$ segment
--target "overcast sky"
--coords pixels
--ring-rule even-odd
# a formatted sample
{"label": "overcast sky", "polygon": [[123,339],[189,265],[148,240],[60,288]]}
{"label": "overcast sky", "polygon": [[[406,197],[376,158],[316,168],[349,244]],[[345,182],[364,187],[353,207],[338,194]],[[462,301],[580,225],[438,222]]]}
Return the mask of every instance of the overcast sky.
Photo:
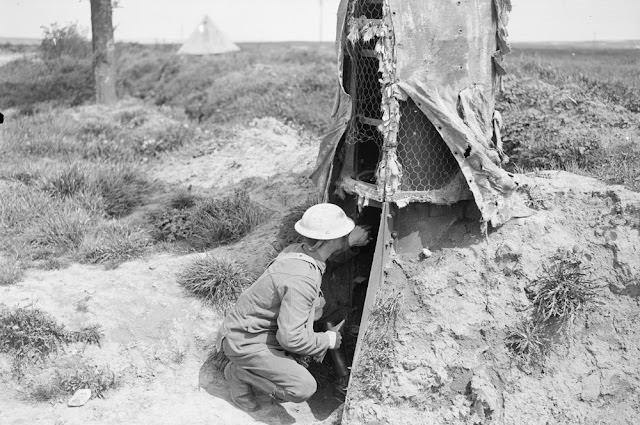
{"label": "overcast sky", "polygon": [[[234,41],[273,41],[296,40],[333,40],[335,31],[335,13],[338,0],[237,0],[119,0],[121,7],[115,11],[116,38],[122,40],[142,40],[146,41],[179,40],[187,37],[204,14],[209,14],[215,23]],[[640,0],[512,0],[514,7],[509,28],[512,41],[555,41],[640,39]],[[76,22],[88,32],[90,26],[89,13],[89,0],[0,0],[0,37],[40,37],[42,33],[41,26],[56,22],[63,23]],[[320,15],[320,2],[324,6]]]}

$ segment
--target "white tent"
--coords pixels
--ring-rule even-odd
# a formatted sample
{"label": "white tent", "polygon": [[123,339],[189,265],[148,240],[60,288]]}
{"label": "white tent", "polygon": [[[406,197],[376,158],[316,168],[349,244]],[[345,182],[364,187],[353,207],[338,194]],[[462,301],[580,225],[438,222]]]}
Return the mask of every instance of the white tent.
{"label": "white tent", "polygon": [[177,54],[203,55],[224,53],[228,52],[239,51],[239,47],[235,44],[222,32],[217,28],[209,17],[205,16],[201,22],[179,50]]}

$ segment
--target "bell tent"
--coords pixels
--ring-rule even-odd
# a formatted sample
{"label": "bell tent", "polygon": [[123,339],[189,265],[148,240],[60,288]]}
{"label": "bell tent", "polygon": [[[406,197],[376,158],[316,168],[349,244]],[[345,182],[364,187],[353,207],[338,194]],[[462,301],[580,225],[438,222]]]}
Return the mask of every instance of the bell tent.
{"label": "bell tent", "polygon": [[[519,207],[515,180],[500,166],[504,160],[500,135],[501,116],[494,108],[494,96],[504,72],[502,61],[509,48],[506,29],[510,0],[341,0],[338,11],[337,44],[338,67],[332,125],[321,143],[313,178],[325,200],[339,204],[358,222],[370,224],[377,233],[376,246],[361,250],[354,261],[326,269],[325,294],[341,307],[338,319],[346,314],[345,349],[351,368],[343,423],[368,423],[367,415],[383,403],[372,396],[370,382],[377,370],[387,377],[396,366],[386,363],[381,354],[393,338],[383,331],[389,327],[399,300],[407,289],[398,283],[407,277],[391,260],[429,256],[452,220],[470,219],[479,222],[479,231],[486,231],[488,225],[498,226],[517,214]],[[405,356],[421,359],[423,352],[412,352],[410,347],[422,347],[423,343],[404,335]],[[420,407],[407,405],[402,408],[406,419],[413,417],[420,417]]]}
{"label": "bell tent", "polygon": [[240,51],[239,47],[235,44],[222,32],[217,28],[209,17],[205,16],[201,22],[187,40],[178,51],[178,54],[195,55],[202,55],[217,54],[229,52]]}

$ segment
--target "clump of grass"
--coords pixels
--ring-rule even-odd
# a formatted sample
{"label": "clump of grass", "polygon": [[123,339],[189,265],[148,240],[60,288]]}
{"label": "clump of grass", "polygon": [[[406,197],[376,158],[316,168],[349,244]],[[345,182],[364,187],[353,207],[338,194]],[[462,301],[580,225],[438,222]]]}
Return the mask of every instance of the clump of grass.
{"label": "clump of grass", "polygon": [[533,307],[533,313],[535,320],[542,323],[557,322],[564,324],[573,322],[577,313],[584,309],[587,304],[595,300],[597,293],[595,284],[590,278],[579,256],[572,252],[559,252],[552,259],[551,264],[543,266],[543,272],[534,282],[530,290]]}
{"label": "clump of grass", "polygon": [[99,263],[116,263],[129,260],[138,257],[143,254],[151,243],[150,237],[142,230],[117,221],[109,221],[101,224],[95,231],[84,238],[78,250],[78,255],[81,261],[94,264]]}
{"label": "clump of grass", "polygon": [[184,269],[177,277],[177,281],[190,292],[216,308],[224,314],[232,307],[242,291],[250,285],[251,277],[245,268],[237,263],[206,255],[195,260]]}
{"label": "clump of grass", "polygon": [[50,205],[46,214],[42,214],[39,218],[27,231],[27,240],[36,248],[35,252],[39,254],[34,257],[41,258],[54,254],[59,254],[76,249],[80,244],[89,227],[91,220],[91,216],[85,210],[73,203],[65,202],[62,203]]}
{"label": "clump of grass", "polygon": [[192,247],[199,250],[218,245],[232,242],[242,237],[267,218],[268,214],[267,210],[259,204],[251,200],[247,193],[239,190],[228,196],[221,198],[206,198],[202,199],[183,193],[179,193],[162,209],[153,212],[148,215],[148,220],[152,227],[152,234],[155,239],[161,241],[185,241]]}
{"label": "clump of grass", "polygon": [[104,210],[107,216],[112,217],[122,217],[132,212],[135,207],[142,205],[152,189],[152,185],[140,171],[135,168],[125,165],[120,165],[112,168],[108,168],[100,172],[96,177],[94,183],[98,192],[104,201]]}
{"label": "clump of grass", "polygon": [[265,208],[250,199],[249,195],[244,191],[239,190],[229,196],[219,199],[206,199],[196,204],[190,217],[191,225],[191,233],[190,242],[197,250],[235,241],[248,233],[256,226],[263,222],[267,216],[267,212]]}
{"label": "clump of grass", "polygon": [[19,373],[25,363],[42,361],[51,354],[57,352],[66,345],[77,342],[83,342],[89,344],[99,344],[102,334],[98,326],[90,326],[77,331],[70,331],[63,325],[54,320],[50,315],[36,308],[26,308],[20,307],[13,309],[3,308],[0,312],[0,352],[7,353],[13,357],[14,371]]}
{"label": "clump of grass", "polygon": [[91,389],[91,398],[103,398],[107,391],[118,387],[120,383],[119,377],[107,366],[90,365],[85,363],[76,364],[60,366],[54,365],[55,371],[51,374],[46,374],[31,382],[29,393],[34,400],[43,402],[57,399],[65,395],[70,395],[81,389]]}
{"label": "clump of grass", "polygon": [[0,286],[5,286],[14,284],[18,282],[22,278],[24,271],[20,262],[13,258],[8,258],[0,257]]}

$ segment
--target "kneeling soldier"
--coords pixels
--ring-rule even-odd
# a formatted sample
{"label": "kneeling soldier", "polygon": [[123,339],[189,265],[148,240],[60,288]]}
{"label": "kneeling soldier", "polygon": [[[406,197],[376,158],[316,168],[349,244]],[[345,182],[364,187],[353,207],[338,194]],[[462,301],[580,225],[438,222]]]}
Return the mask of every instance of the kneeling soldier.
{"label": "kneeling soldier", "polygon": [[251,412],[259,408],[254,391],[261,391],[280,401],[303,402],[315,393],[318,385],[311,374],[286,353],[308,356],[321,360],[329,349],[340,348],[341,335],[337,327],[324,332],[314,332],[313,322],[321,317],[324,301],[320,289],[326,260],[333,255],[351,247],[364,246],[369,242],[369,231],[363,227],[356,226],[340,207],[332,204],[318,204],[309,208],[295,225],[295,230],[305,238],[303,243],[290,245],[271,263],[263,274],[246,290],[241,294],[236,304],[223,321],[219,335],[219,341],[230,362],[223,371],[229,385],[231,400],[240,408]]}

